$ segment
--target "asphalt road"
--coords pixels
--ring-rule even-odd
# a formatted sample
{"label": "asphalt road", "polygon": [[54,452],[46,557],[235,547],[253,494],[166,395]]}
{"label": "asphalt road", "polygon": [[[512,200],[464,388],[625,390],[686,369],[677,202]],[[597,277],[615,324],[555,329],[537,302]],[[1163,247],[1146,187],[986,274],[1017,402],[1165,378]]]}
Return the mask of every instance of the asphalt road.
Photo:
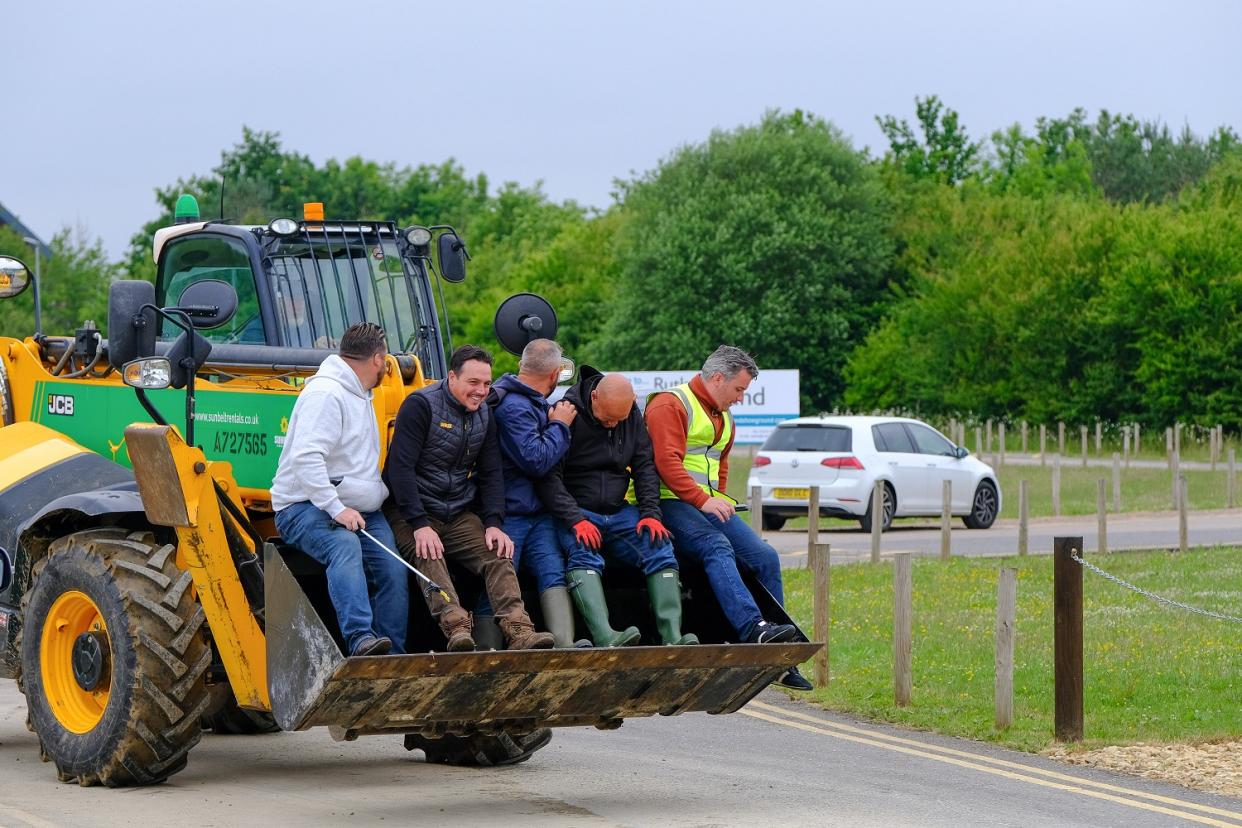
{"label": "asphalt road", "polygon": [[616,732],[577,729],[558,731],[551,745],[522,766],[497,769],[466,769],[424,764],[420,753],[407,753],[396,738],[365,737],[354,743],[333,743],[324,730],[253,737],[206,736],[192,752],[188,768],[163,785],[133,789],[82,788],[57,782],[51,766],[38,761],[37,739],[24,728],[24,701],[11,681],[0,682],[0,824],[7,826],[106,826],[179,823],[193,825],[367,825],[388,824],[541,826],[758,826],[883,825],[1158,826],[1193,823],[1242,827],[1242,800],[1201,794],[1180,787],[1070,766],[985,745],[885,727],[826,713],[769,690],[739,714],[716,717],[700,714],[630,721]]}
{"label": "asphalt road", "polygon": [[[1109,550],[1162,548],[1177,549],[1179,541],[1178,516],[1176,512],[1109,515],[1107,526],[1107,542]],[[1017,554],[1019,523],[1015,520],[1000,520],[987,530],[965,530],[960,519],[953,519],[951,554],[966,556],[1007,556]],[[1087,552],[1098,550],[1098,523],[1095,515],[1031,519],[1029,527],[1029,549],[1032,554],[1051,554],[1055,536],[1082,536]],[[1188,516],[1188,546],[1242,545],[1242,510],[1191,511]],[[885,557],[895,552],[910,552],[916,555],[940,555],[939,518],[932,518],[910,524],[900,523],[881,537],[881,556]],[[858,530],[857,523],[821,530],[819,542],[830,544],[833,564],[868,559],[871,547],[871,536]],[[781,555],[783,566],[797,568],[807,564],[807,531],[782,530],[762,533]]]}

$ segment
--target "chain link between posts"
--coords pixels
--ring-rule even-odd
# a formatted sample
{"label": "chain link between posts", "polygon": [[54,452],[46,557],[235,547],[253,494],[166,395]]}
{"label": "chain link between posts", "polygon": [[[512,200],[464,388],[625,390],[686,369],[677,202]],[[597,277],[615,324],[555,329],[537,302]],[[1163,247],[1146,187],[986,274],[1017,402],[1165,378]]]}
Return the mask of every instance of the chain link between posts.
{"label": "chain link between posts", "polygon": [[1125,581],[1103,570],[1079,556],[1078,552],[1071,552],[1072,559],[1083,566],[1110,581],[1124,588],[1135,592],[1156,602],[1215,619],[1242,624],[1242,617],[1237,617],[1195,607],[1156,594]]}

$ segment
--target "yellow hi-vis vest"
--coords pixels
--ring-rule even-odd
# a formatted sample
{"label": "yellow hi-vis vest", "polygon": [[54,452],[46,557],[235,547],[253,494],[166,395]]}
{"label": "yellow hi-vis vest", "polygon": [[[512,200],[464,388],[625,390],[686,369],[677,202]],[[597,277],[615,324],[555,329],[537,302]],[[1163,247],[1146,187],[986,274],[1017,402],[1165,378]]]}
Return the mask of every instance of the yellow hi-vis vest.
{"label": "yellow hi-vis vest", "polygon": [[[670,393],[679,399],[687,413],[687,444],[683,465],[698,487],[710,496],[720,495],[719,484],[720,463],[723,450],[728,446],[734,432],[733,418],[727,410],[722,412],[723,424],[719,438],[715,436],[715,425],[688,383],[658,393]],[[678,498],[662,481],[660,493],[662,498]],[[648,403],[657,395],[652,394],[648,396]]]}

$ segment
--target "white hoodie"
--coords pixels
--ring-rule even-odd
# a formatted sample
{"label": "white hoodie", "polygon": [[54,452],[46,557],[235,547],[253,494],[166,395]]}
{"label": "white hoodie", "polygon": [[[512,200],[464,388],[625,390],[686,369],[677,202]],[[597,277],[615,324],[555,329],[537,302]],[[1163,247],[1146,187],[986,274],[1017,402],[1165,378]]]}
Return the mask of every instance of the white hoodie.
{"label": "white hoodie", "polygon": [[378,510],[389,493],[381,478],[379,466],[379,434],[370,391],[364,391],[357,375],[343,359],[334,354],[327,357],[315,375],[308,379],[294,406],[271,491],[272,509],[279,510],[299,502],[308,501],[334,518],[347,507],[365,514]]}

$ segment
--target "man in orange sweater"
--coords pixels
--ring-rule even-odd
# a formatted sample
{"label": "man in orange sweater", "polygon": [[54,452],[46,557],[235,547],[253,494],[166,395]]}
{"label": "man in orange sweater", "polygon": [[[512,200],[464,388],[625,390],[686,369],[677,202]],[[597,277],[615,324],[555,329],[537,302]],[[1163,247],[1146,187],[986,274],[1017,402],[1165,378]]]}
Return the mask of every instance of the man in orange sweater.
{"label": "man in orange sweater", "polygon": [[[778,555],[736,513],[735,502],[723,492],[727,484],[728,457],[735,435],[734,420],[727,410],[741,399],[759,371],[753,358],[737,347],[723,345],[707,358],[700,373],[688,383],[650,396],[645,415],[661,482],[661,508],[666,526],[673,532],[675,553],[702,565],[725,615],[743,642],[774,643],[792,640],[798,634],[795,626],[765,621],[756,602],[739,575],[739,567],[751,572],[783,607],[783,588]],[[777,683],[794,689],[809,690],[812,686],[792,667]]]}

